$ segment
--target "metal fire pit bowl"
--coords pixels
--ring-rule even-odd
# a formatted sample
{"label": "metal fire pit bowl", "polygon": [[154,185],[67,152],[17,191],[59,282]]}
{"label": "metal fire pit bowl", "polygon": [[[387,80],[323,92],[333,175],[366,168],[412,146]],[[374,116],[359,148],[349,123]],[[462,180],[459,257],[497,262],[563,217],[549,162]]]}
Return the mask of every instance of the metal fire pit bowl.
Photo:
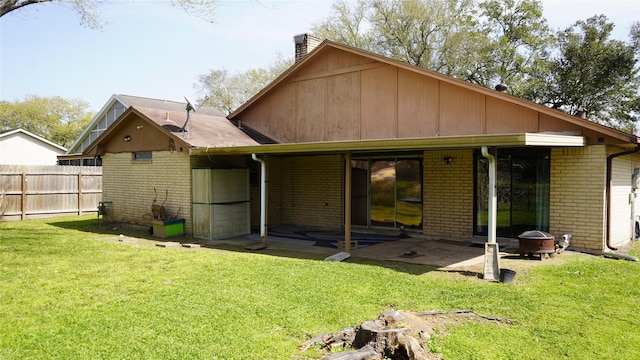
{"label": "metal fire pit bowl", "polygon": [[547,256],[552,257],[555,252],[555,237],[548,233],[537,230],[533,230],[531,231],[526,231],[519,235],[519,252],[522,259],[527,253],[532,259],[535,254],[540,256],[540,260],[542,260]]}

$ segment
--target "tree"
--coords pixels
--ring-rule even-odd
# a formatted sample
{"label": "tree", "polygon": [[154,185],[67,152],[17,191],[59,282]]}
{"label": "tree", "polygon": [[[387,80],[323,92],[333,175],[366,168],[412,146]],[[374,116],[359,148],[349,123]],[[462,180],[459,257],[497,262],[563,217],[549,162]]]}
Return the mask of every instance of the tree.
{"label": "tree", "polygon": [[320,36],[361,48],[418,66],[491,88],[499,82],[507,83],[515,94],[522,94],[531,72],[535,70],[534,63],[540,57],[548,56],[545,51],[553,45],[553,39],[542,13],[540,2],[536,0],[488,0],[478,5],[472,0],[425,0],[411,1],[361,0],[350,8],[345,2],[336,3],[333,9],[334,13],[329,19],[314,26],[313,31]]}
{"label": "tree", "polygon": [[473,2],[469,0],[432,0],[406,1],[360,0],[351,7],[347,2],[341,1],[333,5],[333,13],[328,19],[313,26],[312,31],[319,36],[376,53],[435,71],[454,72],[442,55],[447,53],[452,55],[458,53],[456,49],[462,48],[467,31],[473,24],[472,17]]}
{"label": "tree", "polygon": [[559,53],[550,64],[544,81],[548,81],[548,86],[541,88],[537,95],[537,101],[552,107],[562,109],[574,115],[581,108],[587,109],[589,119],[627,131],[631,131],[635,121],[639,120],[640,102],[640,81],[638,65],[638,46],[633,34],[630,43],[609,39],[614,26],[604,15],[598,15],[583,21],[579,21],[559,34]]}
{"label": "tree", "polygon": [[345,43],[490,88],[500,83],[508,84],[510,94],[575,114],[581,106],[587,108],[589,119],[628,131],[640,117],[638,63],[640,59],[640,22],[632,26],[629,44],[609,39],[613,24],[607,23],[605,16],[595,16],[556,34],[551,34],[543,15],[540,0],[486,0],[478,4],[465,0],[419,0],[411,1],[389,0],[361,0],[351,6],[345,2],[336,3],[329,19],[313,27],[313,31],[323,37]]}
{"label": "tree", "polygon": [[373,10],[371,18],[373,36],[376,40],[376,47],[379,53],[397,59],[428,69],[439,71],[442,66],[440,54],[448,40],[446,36],[448,27],[459,25],[464,18],[460,16],[468,1],[448,1],[434,0],[412,1],[397,1],[373,0],[369,3]]}
{"label": "tree", "polygon": [[293,64],[293,59],[286,59],[280,55],[273,64],[266,68],[251,69],[243,73],[230,74],[228,70],[224,69],[212,70],[207,74],[201,75],[193,87],[206,94],[198,101],[214,107],[223,112],[228,114],[232,112],[248,100],[281,74]]}
{"label": "tree", "polygon": [[542,14],[542,6],[538,0],[489,0],[478,4],[485,20],[481,25],[480,31],[488,35],[488,40],[481,47],[476,61],[484,65],[477,71],[468,73],[470,81],[486,87],[492,87],[500,83],[508,84],[510,93],[517,96],[522,96],[527,92],[528,80],[536,73],[539,60],[549,58],[548,50],[554,46],[554,39]]}
{"label": "tree", "polygon": [[6,129],[21,128],[44,138],[65,147],[70,146],[92,119],[92,114],[87,111],[89,103],[79,100],[69,100],[58,97],[41,97],[33,95],[29,95],[22,101],[9,102],[0,100],[0,129]]}
{"label": "tree", "polygon": [[[76,0],[72,1],[64,0],[0,0],[0,17],[17,10],[39,4],[46,3],[56,3],[71,6],[78,14],[81,24],[93,28],[101,28],[103,23],[101,19],[101,13],[100,8],[103,2],[100,0]],[[172,4],[193,16],[199,17],[208,22],[215,22],[215,10],[219,0],[172,0]]]}
{"label": "tree", "polygon": [[370,26],[368,20],[368,3],[362,0],[352,3],[340,0],[332,4],[333,12],[326,20],[322,21],[314,26],[312,32],[321,38],[328,39],[362,49],[373,51],[373,39],[370,33],[366,29]]}

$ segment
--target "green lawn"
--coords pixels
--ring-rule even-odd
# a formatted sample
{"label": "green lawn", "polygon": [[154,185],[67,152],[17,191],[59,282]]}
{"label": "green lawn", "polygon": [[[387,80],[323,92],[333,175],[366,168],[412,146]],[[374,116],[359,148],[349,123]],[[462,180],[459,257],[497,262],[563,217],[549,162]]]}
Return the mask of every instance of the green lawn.
{"label": "green lawn", "polygon": [[[119,243],[117,233],[124,230],[100,228],[95,218],[82,217],[37,221],[0,223],[0,359],[290,359],[319,358],[324,355],[315,348],[301,354],[296,347],[310,337],[325,332],[333,332],[375,317],[391,305],[405,310],[470,309],[481,314],[512,319],[513,325],[471,323],[451,328],[449,335],[436,337],[426,346],[443,354],[445,359],[637,359],[640,352],[640,263],[589,256],[564,256],[518,273],[513,284],[492,283],[457,272],[448,272],[422,266],[355,259],[342,263],[323,262],[311,255],[250,253],[242,251],[160,248],[138,243]],[[640,246],[635,244],[634,256],[640,255]]]}

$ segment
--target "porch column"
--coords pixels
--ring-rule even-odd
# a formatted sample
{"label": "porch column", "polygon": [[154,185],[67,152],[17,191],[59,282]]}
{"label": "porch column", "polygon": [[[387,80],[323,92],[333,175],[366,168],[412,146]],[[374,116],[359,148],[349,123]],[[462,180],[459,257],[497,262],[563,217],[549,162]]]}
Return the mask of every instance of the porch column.
{"label": "porch column", "polygon": [[345,247],[344,251],[350,254],[351,236],[351,178],[352,174],[351,161],[351,152],[347,151],[345,154],[345,185],[344,183],[345,204],[344,208],[345,213],[344,215]]}
{"label": "porch column", "polygon": [[262,241],[267,243],[267,227],[266,223],[267,217],[267,168],[266,163],[263,159],[259,159],[256,154],[252,154],[252,159],[255,161],[260,163],[260,169],[261,167],[260,176],[260,236]]}
{"label": "porch column", "polygon": [[496,218],[497,216],[497,196],[496,187],[497,167],[496,151],[495,147],[490,150],[486,147],[482,147],[482,153],[483,157],[487,158],[489,162],[488,173],[489,178],[488,191],[488,243],[492,244],[497,242],[497,228],[496,230],[497,222]]}
{"label": "porch column", "polygon": [[499,250],[497,242],[497,223],[496,219],[497,215],[497,193],[496,188],[497,166],[497,149],[493,147],[490,151],[485,145],[481,148],[482,154],[489,162],[488,173],[489,171],[488,198],[488,240],[485,246],[485,252],[484,279],[489,280],[499,280],[500,271],[499,258]]}

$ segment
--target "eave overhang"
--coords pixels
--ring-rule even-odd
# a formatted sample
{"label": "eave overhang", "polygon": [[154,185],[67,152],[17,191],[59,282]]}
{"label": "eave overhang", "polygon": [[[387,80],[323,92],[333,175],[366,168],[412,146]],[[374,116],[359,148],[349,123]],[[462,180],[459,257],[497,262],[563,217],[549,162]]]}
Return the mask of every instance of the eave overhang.
{"label": "eave overhang", "polygon": [[392,152],[449,149],[466,149],[479,148],[483,146],[496,147],[582,147],[587,145],[586,139],[581,136],[534,133],[517,133],[515,134],[483,135],[449,136],[422,138],[389,139],[342,141],[315,142],[309,143],[269,144],[265,145],[224,147],[193,148],[189,149],[191,155],[237,155],[260,154],[312,154],[354,152]]}

